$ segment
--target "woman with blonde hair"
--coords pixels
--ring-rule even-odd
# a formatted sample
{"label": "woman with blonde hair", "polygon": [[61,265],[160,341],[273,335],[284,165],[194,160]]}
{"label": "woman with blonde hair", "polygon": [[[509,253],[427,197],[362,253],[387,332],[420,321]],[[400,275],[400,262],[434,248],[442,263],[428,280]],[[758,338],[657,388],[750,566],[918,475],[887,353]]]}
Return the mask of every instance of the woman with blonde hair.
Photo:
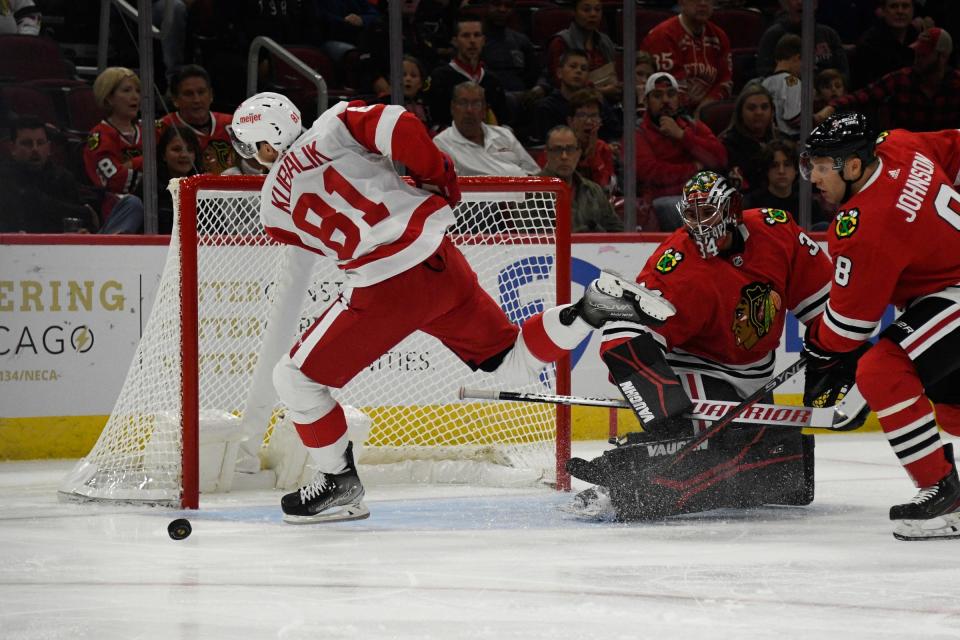
{"label": "woman with blonde hair", "polygon": [[132,194],[139,185],[142,167],[142,132],[138,117],[140,105],[140,80],[132,70],[122,67],[108,67],[95,79],[93,90],[95,99],[104,112],[105,118],[91,130],[83,155],[85,170],[90,181],[106,191],[102,208],[104,223],[100,233],[138,233],[143,226],[143,205],[141,200]]}

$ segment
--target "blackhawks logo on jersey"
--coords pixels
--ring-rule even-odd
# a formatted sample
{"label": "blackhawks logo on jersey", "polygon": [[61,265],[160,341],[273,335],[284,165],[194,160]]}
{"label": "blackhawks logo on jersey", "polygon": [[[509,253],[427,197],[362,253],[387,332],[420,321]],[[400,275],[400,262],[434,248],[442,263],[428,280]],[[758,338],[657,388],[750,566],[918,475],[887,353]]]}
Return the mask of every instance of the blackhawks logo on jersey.
{"label": "blackhawks logo on jersey", "polygon": [[737,345],[746,350],[753,348],[761,339],[769,333],[776,323],[776,317],[782,305],[782,299],[770,283],[753,282],[741,288],[741,297],[735,309],[732,330]]}
{"label": "blackhawks logo on jersey", "polygon": [[764,220],[768,225],[785,224],[790,220],[789,215],[786,211],[779,209],[765,208],[760,210],[764,215]]}
{"label": "blackhawks logo on jersey", "polygon": [[852,236],[857,229],[859,224],[859,210],[855,208],[848,210],[843,210],[839,211],[836,217],[835,228],[835,233],[838,239],[842,239]]}
{"label": "blackhawks logo on jersey", "polygon": [[672,248],[667,248],[657,261],[655,267],[658,272],[666,274],[671,272],[677,268],[677,267],[684,258],[684,254],[683,253]]}
{"label": "blackhawks logo on jersey", "polygon": [[100,144],[100,132],[94,132],[87,138],[87,144],[88,148],[92,151],[96,150]]}
{"label": "blackhawks logo on jersey", "polygon": [[882,131],[878,136],[875,141],[875,145],[878,145],[885,141],[885,140],[889,135],[890,131]]}

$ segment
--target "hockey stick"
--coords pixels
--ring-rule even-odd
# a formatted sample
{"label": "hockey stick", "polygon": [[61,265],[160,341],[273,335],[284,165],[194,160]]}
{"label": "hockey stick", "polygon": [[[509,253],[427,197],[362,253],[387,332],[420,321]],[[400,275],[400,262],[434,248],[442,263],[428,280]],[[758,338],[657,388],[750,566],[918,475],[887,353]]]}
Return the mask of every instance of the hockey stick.
{"label": "hockey stick", "polygon": [[700,447],[704,442],[729,426],[738,417],[763,397],[804,369],[808,363],[805,355],[801,355],[796,361],[777,374],[756,391],[748,396],[738,405],[728,412],[720,419],[713,423],[710,428],[685,444],[669,460],[667,466],[672,466],[680,462],[692,451]]}
{"label": "hockey stick", "polygon": [[[831,429],[835,411],[831,408],[816,408],[797,406],[762,404],[756,403],[743,413],[736,422],[740,424],[782,427]],[[631,405],[622,400],[602,398],[593,398],[572,396],[514,392],[510,391],[461,388],[459,394],[460,399],[477,399],[526,402],[630,409]],[[683,414],[686,418],[713,422],[718,420],[731,410],[738,407],[738,402],[728,401],[696,400],[690,412]]]}

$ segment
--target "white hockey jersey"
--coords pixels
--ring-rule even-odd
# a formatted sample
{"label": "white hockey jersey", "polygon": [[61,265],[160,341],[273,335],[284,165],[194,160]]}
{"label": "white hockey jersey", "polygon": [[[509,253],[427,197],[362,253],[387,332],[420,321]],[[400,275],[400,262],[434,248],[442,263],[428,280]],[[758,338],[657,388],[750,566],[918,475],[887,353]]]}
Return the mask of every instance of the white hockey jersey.
{"label": "white hockey jersey", "polygon": [[448,227],[454,222],[454,214],[443,198],[407,184],[394,170],[391,159],[405,164],[413,177],[424,183],[434,183],[444,176],[443,156],[430,139],[420,120],[400,106],[341,102],[330,108],[275,162],[261,190],[261,219],[267,233],[280,242],[297,245],[336,260],[346,277],[347,286],[360,287],[378,283],[421,263],[436,251]]}

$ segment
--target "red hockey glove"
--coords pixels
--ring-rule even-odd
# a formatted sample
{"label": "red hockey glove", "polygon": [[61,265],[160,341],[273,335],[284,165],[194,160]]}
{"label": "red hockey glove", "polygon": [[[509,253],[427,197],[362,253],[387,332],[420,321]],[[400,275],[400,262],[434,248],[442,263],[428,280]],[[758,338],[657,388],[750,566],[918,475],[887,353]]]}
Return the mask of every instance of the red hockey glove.
{"label": "red hockey glove", "polygon": [[454,163],[448,154],[441,152],[442,159],[444,164],[444,173],[435,184],[424,184],[423,188],[439,195],[445,199],[452,208],[456,206],[461,200],[461,194],[455,169]]}

